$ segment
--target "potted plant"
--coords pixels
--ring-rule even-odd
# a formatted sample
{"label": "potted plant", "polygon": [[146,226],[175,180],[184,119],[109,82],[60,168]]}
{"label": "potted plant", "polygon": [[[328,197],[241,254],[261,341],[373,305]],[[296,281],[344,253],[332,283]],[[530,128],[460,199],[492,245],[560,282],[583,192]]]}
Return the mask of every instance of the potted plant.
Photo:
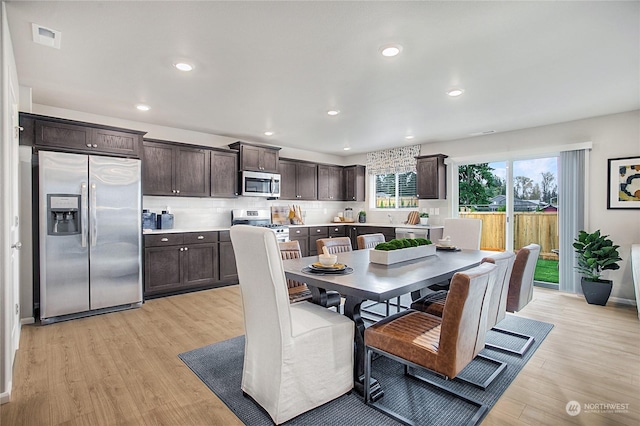
{"label": "potted plant", "polygon": [[361,210],[358,215],[358,222],[361,223],[365,223],[366,221],[366,211],[362,210]]}
{"label": "potted plant", "polygon": [[419,217],[421,226],[422,225],[427,225],[428,223],[429,214],[425,212],[421,213],[420,213]]}
{"label": "potted plant", "polygon": [[618,262],[622,260],[619,256],[618,250],[619,246],[614,244],[608,237],[608,235],[601,235],[600,230],[591,233],[581,230],[578,236],[574,241],[573,246],[577,255],[578,266],[574,268],[582,274],[581,285],[585,298],[589,304],[606,305],[612,289],[612,281],[601,279],[602,271],[607,270],[616,270],[620,268]]}

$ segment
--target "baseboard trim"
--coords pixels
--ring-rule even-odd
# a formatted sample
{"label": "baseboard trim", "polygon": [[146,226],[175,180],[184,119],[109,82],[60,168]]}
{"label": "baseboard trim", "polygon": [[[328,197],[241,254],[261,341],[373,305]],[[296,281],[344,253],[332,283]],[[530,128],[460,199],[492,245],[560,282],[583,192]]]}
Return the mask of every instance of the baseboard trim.
{"label": "baseboard trim", "polygon": [[34,324],[35,322],[35,321],[34,317],[28,317],[26,318],[21,318],[20,322],[22,326],[23,325]]}
{"label": "baseboard trim", "polygon": [[615,303],[622,304],[626,305],[637,306],[637,304],[635,300],[631,299],[615,297],[610,297],[609,300]]}
{"label": "baseboard trim", "polygon": [[[0,405],[10,402],[10,395],[11,397],[10,391],[8,391],[6,392],[0,393]],[[11,389],[12,383],[10,382],[8,383],[9,389]]]}

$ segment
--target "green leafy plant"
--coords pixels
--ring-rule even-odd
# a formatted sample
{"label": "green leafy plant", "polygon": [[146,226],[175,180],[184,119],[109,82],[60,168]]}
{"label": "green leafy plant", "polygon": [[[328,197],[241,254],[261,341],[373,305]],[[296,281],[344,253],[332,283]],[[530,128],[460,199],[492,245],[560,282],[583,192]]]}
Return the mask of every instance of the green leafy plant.
{"label": "green leafy plant", "polygon": [[420,212],[419,217],[424,218],[428,218],[429,216],[429,214],[425,212],[422,213],[421,214]]}
{"label": "green leafy plant", "polygon": [[573,246],[577,255],[578,265],[574,268],[586,278],[591,281],[599,280],[603,270],[616,270],[620,268],[618,264],[621,260],[618,251],[619,245],[614,245],[607,235],[601,235],[599,229],[591,234],[581,229],[578,236],[574,241]]}
{"label": "green leafy plant", "polygon": [[366,211],[362,210],[363,211],[359,211],[359,216],[366,216]]}
{"label": "green leafy plant", "polygon": [[387,242],[377,244],[375,247],[375,250],[389,251],[406,248],[415,247],[422,245],[428,245],[433,243],[429,240],[424,238],[417,238],[413,239],[394,239]]}

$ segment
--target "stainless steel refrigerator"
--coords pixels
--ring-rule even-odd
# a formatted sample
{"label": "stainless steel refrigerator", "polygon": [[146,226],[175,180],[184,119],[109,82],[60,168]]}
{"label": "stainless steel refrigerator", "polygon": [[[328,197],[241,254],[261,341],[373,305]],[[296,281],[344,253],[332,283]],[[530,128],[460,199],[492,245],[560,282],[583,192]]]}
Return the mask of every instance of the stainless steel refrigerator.
{"label": "stainless steel refrigerator", "polygon": [[39,228],[40,272],[40,317],[43,324],[65,319],[139,306],[142,301],[141,240],[141,160],[100,156],[39,151]]}

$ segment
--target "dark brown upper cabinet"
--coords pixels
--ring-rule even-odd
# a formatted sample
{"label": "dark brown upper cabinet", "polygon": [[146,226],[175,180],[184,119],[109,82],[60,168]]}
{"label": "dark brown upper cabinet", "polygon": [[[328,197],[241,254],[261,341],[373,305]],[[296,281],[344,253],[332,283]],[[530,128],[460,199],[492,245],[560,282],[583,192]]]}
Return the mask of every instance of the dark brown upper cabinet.
{"label": "dark brown upper cabinet", "polygon": [[254,171],[274,173],[279,173],[279,148],[262,146],[252,144],[244,142],[237,142],[228,146],[232,149],[239,151],[239,170],[244,171]]}
{"label": "dark brown upper cabinet", "polygon": [[365,201],[365,166],[360,165],[344,166],[345,201]]}
{"label": "dark brown upper cabinet", "polygon": [[295,161],[282,159],[280,162],[281,188],[280,199],[291,200],[317,200],[317,164],[313,163]]}
{"label": "dark brown upper cabinet", "polygon": [[416,194],[418,199],[446,199],[446,166],[443,160],[448,156],[440,154],[417,157],[417,183]]}
{"label": "dark brown upper cabinet", "polygon": [[183,145],[177,145],[155,140],[145,140],[143,146],[143,195],[162,195],[185,196],[206,197],[210,196],[210,150],[199,148],[193,148]]}
{"label": "dark brown upper cabinet", "polygon": [[345,194],[343,166],[318,165],[318,190],[317,199],[324,201],[340,201],[344,200]]}
{"label": "dark brown upper cabinet", "polygon": [[233,198],[238,196],[238,152],[214,151],[211,151],[211,197]]}
{"label": "dark brown upper cabinet", "polygon": [[141,149],[142,139],[145,132],[118,128],[57,118],[24,113],[20,113],[20,123],[23,130],[20,143],[24,145],[32,145],[38,148],[53,149],[62,151],[91,154],[105,154],[117,156],[139,158]]}

